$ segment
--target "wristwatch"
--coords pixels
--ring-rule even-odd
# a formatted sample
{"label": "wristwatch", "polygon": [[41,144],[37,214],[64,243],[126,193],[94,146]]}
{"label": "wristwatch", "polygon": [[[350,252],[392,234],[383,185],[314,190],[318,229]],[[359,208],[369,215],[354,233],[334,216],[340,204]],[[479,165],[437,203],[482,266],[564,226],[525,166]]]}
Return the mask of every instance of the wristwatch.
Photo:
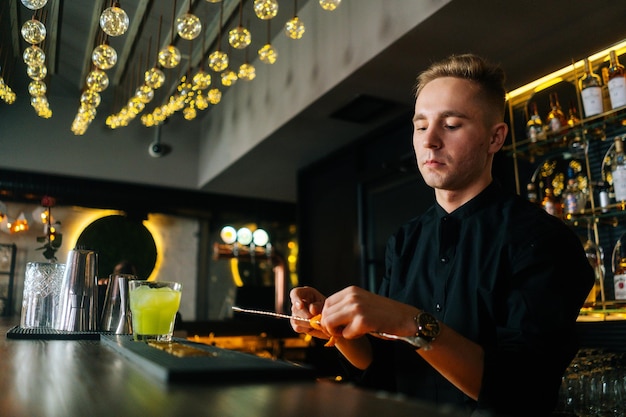
{"label": "wristwatch", "polygon": [[424,347],[426,350],[430,348],[430,345],[440,333],[440,326],[438,321],[432,314],[422,311],[414,317],[417,328],[415,336],[416,342],[417,340],[421,346],[417,347],[419,348]]}

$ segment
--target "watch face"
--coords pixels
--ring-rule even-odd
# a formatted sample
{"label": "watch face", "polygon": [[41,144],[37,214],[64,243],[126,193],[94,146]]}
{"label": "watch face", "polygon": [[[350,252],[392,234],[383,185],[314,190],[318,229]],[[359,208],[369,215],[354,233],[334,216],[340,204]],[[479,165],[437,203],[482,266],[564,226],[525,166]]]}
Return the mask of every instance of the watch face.
{"label": "watch face", "polygon": [[419,325],[418,334],[420,336],[430,338],[434,338],[438,335],[440,331],[440,327],[438,322],[436,318],[430,314],[423,312],[418,315],[418,327]]}

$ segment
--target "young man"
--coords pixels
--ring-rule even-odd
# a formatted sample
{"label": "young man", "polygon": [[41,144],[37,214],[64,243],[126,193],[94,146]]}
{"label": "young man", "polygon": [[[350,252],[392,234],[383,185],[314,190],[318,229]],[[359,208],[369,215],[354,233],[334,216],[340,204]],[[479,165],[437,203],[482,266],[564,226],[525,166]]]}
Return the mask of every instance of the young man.
{"label": "young man", "polygon": [[[433,65],[418,77],[415,106],[413,144],[419,170],[426,183],[434,189],[436,204],[425,213],[402,227],[387,243],[386,272],[378,295],[356,287],[349,287],[327,298],[311,287],[294,288],[291,293],[292,313],[306,318],[321,313],[321,329],[315,330],[292,320],[294,330],[327,339],[332,336],[336,347],[362,374],[359,379],[363,385],[398,392],[437,403],[453,404],[469,413],[486,411],[499,415],[547,416],[555,406],[562,374],[576,352],[575,322],[579,310],[594,281],[593,273],[578,238],[564,223],[517,196],[506,192],[491,178],[493,155],[501,149],[509,129],[504,122],[505,95],[503,71],[479,57],[467,54],[451,57]],[[374,331],[406,336],[417,336],[428,347],[418,349],[406,343],[376,339],[369,336]]]}

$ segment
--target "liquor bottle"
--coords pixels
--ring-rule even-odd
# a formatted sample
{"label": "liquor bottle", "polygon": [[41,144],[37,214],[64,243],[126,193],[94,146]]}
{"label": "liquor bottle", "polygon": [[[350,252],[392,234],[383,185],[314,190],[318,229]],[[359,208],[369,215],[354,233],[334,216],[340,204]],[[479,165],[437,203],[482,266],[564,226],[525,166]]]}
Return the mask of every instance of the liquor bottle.
{"label": "liquor bottle", "polygon": [[531,182],[527,184],[527,198],[529,202],[534,203],[538,203],[538,197],[536,188],[535,184]]}
{"label": "liquor bottle", "polygon": [[623,65],[620,64],[616,55],[615,51],[610,51],[610,65],[608,69],[608,87],[612,109],[615,109],[626,105],[626,74]]}
{"label": "liquor bottle", "polygon": [[583,245],[587,259],[594,271],[595,279],[594,284],[587,297],[584,303],[584,307],[592,308],[600,302],[604,303],[605,299],[604,288],[604,278],[605,274],[604,263],[604,252],[601,246],[596,244],[592,237],[591,228],[591,224],[588,224],[588,229],[587,238]]}
{"label": "liquor bottle", "polygon": [[550,105],[551,109],[546,119],[551,132],[556,133],[560,131],[563,127],[567,126],[567,120],[561,108],[558,97],[557,93],[551,93],[549,97],[550,97]]}
{"label": "liquor bottle", "polygon": [[573,102],[573,101],[570,100],[570,104],[569,106],[567,124],[569,127],[573,127],[580,123],[580,119],[578,116],[578,112],[576,107]]}
{"label": "liquor bottle", "polygon": [[609,71],[607,67],[602,67],[601,71],[602,81],[602,95],[603,109],[607,111],[612,110],[610,97],[608,87],[609,75]]}
{"label": "liquor bottle", "polygon": [[545,139],[543,132],[543,123],[537,109],[537,105],[534,101],[531,105],[531,115],[527,123],[526,127],[527,131],[527,135],[531,142],[535,142],[538,140]]}
{"label": "liquor bottle", "polygon": [[593,73],[589,59],[584,59],[584,75],[579,80],[579,84],[585,117],[590,117],[599,114],[603,112],[602,91],[602,87],[601,78],[597,74]]}
{"label": "liquor bottle", "polygon": [[615,199],[617,202],[626,201],[626,158],[624,154],[624,146],[621,137],[617,136],[614,138],[615,154],[612,163],[611,171],[612,171],[613,186],[615,195]]}
{"label": "liquor bottle", "polygon": [[614,282],[614,300],[626,300],[626,253],[625,237],[623,234],[618,240],[613,250],[612,261],[614,274],[613,278]]}
{"label": "liquor bottle", "polygon": [[569,178],[567,184],[565,191],[563,193],[563,203],[564,213],[570,216],[577,213],[584,208],[583,201],[583,194],[579,188],[577,181],[573,178]]}
{"label": "liquor bottle", "polygon": [[601,181],[597,185],[599,201],[599,205],[601,209],[602,212],[604,213],[608,212],[608,207],[610,203],[609,193],[608,188],[605,182]]}
{"label": "liquor bottle", "polygon": [[554,195],[552,188],[548,187],[545,190],[544,197],[541,203],[542,208],[548,213],[558,218],[562,218],[562,208],[561,204],[558,200]]}

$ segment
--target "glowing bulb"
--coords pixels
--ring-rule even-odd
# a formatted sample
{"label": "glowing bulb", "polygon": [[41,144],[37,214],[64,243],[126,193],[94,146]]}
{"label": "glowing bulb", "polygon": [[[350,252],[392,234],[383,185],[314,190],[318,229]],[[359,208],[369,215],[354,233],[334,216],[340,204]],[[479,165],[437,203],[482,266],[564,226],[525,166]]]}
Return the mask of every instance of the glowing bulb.
{"label": "glowing bulb", "polygon": [[252,233],[249,228],[243,227],[237,231],[237,242],[241,244],[242,245],[249,245],[252,241]]}
{"label": "glowing bulb", "polygon": [[101,92],[108,88],[109,83],[109,79],[106,73],[98,68],[94,70],[90,71],[86,78],[86,84],[89,89],[96,92]]}
{"label": "glowing bulb", "polygon": [[47,32],[44,24],[37,20],[32,19],[25,22],[22,27],[21,32],[22,36],[27,43],[34,44],[38,44],[45,40]]}
{"label": "glowing bulb", "polygon": [[47,67],[43,65],[39,65],[35,66],[28,66],[27,69],[27,75],[33,80],[41,81],[42,80],[47,76]]}
{"label": "glowing bulb", "polygon": [[107,70],[113,67],[117,62],[117,54],[114,48],[106,44],[102,44],[94,48],[92,55],[92,61],[94,65],[98,68],[102,70]]}
{"label": "glowing bulb", "polygon": [[260,60],[264,63],[269,64],[273,64],[276,62],[278,55],[277,51],[275,50],[271,44],[267,44],[258,50],[258,55]]}
{"label": "glowing bulb", "polygon": [[165,67],[170,69],[176,67],[180,63],[181,59],[181,54],[179,50],[174,45],[169,45],[161,50],[158,54],[158,60],[161,66]]}
{"label": "glowing bulb", "polygon": [[31,10],[37,10],[42,8],[46,5],[48,0],[21,0],[22,4],[26,7]]}
{"label": "glowing bulb", "polygon": [[100,97],[99,93],[98,93],[94,91],[88,90],[83,92],[80,98],[80,103],[85,106],[93,108],[98,107],[101,101],[101,97]]}
{"label": "glowing bulb", "polygon": [[214,88],[209,90],[207,94],[207,98],[209,102],[210,103],[214,105],[218,104],[221,100],[222,94],[220,90],[216,88]]}
{"label": "glowing bulb", "polygon": [[211,69],[216,72],[220,72],[224,70],[228,67],[229,59],[227,54],[221,51],[217,50],[210,54],[208,60],[208,64]]}
{"label": "glowing bulb", "polygon": [[198,89],[203,90],[209,87],[211,83],[211,75],[205,72],[201,69],[193,76],[192,81],[192,85],[194,89]]}
{"label": "glowing bulb", "polygon": [[222,85],[229,87],[236,83],[237,79],[238,79],[237,75],[234,71],[229,69],[229,70],[224,71],[221,75],[221,81]]}
{"label": "glowing bulb", "polygon": [[254,11],[258,18],[264,20],[272,19],[277,15],[278,11],[278,2],[275,0],[254,0]]}
{"label": "glowing bulb", "polygon": [[188,13],[176,19],[176,24],[177,32],[181,38],[188,40],[194,39],[201,33],[202,25],[200,19],[196,16],[192,14]]}
{"label": "glowing bulb", "polygon": [[265,230],[261,229],[257,229],[253,232],[252,236],[254,244],[258,246],[265,246],[269,241],[269,236],[267,232]]}
{"label": "glowing bulb", "polygon": [[285,31],[288,37],[292,39],[300,39],[304,36],[305,28],[304,23],[295,15],[293,18],[286,22],[285,27]]}
{"label": "glowing bulb", "polygon": [[246,28],[239,26],[229,31],[229,44],[233,47],[237,49],[243,49],[250,45],[252,39],[251,34]]}
{"label": "glowing bulb", "polygon": [[140,85],[142,86],[138,87],[135,93],[135,97],[142,103],[147,104],[151,102],[154,97],[154,93],[153,89],[146,85]]}
{"label": "glowing bulb", "polygon": [[252,81],[256,76],[255,67],[249,63],[245,63],[240,66],[238,74],[238,77],[246,81]]}
{"label": "glowing bulb", "polygon": [[45,95],[47,91],[47,87],[45,83],[39,80],[34,80],[29,83],[28,90],[30,95],[34,97],[44,96]]}
{"label": "glowing bulb", "polygon": [[102,12],[99,23],[102,30],[108,35],[114,37],[122,35],[126,32],[129,26],[129,18],[125,11],[119,7],[114,6],[108,8]]}
{"label": "glowing bulb", "polygon": [[44,51],[39,47],[35,45],[32,45],[24,49],[23,58],[24,63],[28,66],[44,65],[46,56]]}
{"label": "glowing bulb", "polygon": [[319,3],[322,8],[323,9],[327,11],[332,11],[336,9],[340,4],[342,0],[319,0]]}
{"label": "glowing bulb", "polygon": [[232,244],[236,242],[237,237],[237,233],[234,227],[230,226],[224,226],[220,232],[220,236],[224,243],[228,244]]}
{"label": "glowing bulb", "polygon": [[163,84],[165,80],[165,74],[161,70],[156,67],[153,67],[145,72],[144,79],[146,85],[154,90],[160,88]]}

